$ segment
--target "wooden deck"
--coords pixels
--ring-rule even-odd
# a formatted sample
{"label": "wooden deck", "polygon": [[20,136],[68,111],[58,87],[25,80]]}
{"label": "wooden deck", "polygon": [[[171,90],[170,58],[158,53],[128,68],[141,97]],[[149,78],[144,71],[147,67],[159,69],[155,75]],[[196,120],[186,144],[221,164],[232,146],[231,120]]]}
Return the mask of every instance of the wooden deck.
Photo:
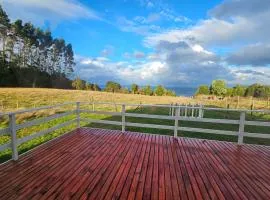
{"label": "wooden deck", "polygon": [[169,199],[231,199],[270,199],[270,147],[250,145],[237,146],[233,143],[182,138],[176,139],[172,137],[128,132],[123,134],[119,131],[82,128],[38,147],[32,151],[20,157],[17,162],[11,161],[0,166],[0,199],[103,199]]}

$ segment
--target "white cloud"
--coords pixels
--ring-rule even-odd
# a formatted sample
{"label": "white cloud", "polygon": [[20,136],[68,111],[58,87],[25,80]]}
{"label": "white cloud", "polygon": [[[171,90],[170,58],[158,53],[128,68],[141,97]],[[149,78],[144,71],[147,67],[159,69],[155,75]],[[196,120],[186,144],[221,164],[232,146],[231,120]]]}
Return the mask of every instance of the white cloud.
{"label": "white cloud", "polygon": [[192,21],[188,18],[187,17],[176,14],[175,12],[170,9],[164,9],[160,11],[160,14],[162,17],[163,18],[170,21],[178,23],[181,22],[188,23]]}
{"label": "white cloud", "polygon": [[101,55],[104,57],[107,57],[113,55],[115,47],[114,49],[114,46],[110,45],[108,45],[101,51]]}
{"label": "white cloud", "polygon": [[[143,40],[146,47],[151,48],[157,51],[159,55],[166,55],[166,62],[173,74],[181,73],[186,77],[189,82],[199,83],[203,82],[206,83],[217,78],[223,78],[227,80],[231,83],[241,80],[243,84],[248,84],[253,82],[270,83],[270,58],[269,54],[270,50],[270,20],[270,4],[269,0],[264,0],[260,1],[254,0],[227,0],[209,12],[211,18],[200,21],[193,25],[186,28],[178,29],[173,29],[149,35]],[[226,50],[228,52],[221,54],[222,50]]]}
{"label": "white cloud", "polygon": [[154,7],[154,4],[153,3],[149,1],[147,4],[147,7],[150,8]]}
{"label": "white cloud", "polygon": [[126,52],[122,55],[125,59],[130,59],[132,56],[130,53]]}
{"label": "white cloud", "polygon": [[159,21],[160,19],[160,15],[157,13],[150,13],[147,17],[141,16],[137,16],[133,18],[133,21],[141,24],[148,24]]}
{"label": "white cloud", "polygon": [[154,45],[161,41],[166,41],[174,43],[181,41],[188,41],[197,43],[209,46],[234,46],[244,42],[257,42],[259,38],[257,37],[264,38],[270,40],[266,35],[270,33],[270,27],[268,33],[258,33],[258,28],[263,25],[256,23],[244,18],[238,18],[232,21],[226,21],[213,18],[214,19],[210,19],[202,21],[193,26],[186,29],[176,29],[167,31],[150,36],[145,39],[145,43],[148,45]]}
{"label": "white cloud", "polygon": [[199,53],[202,52],[208,54],[213,54],[213,53],[206,50],[200,45],[198,44],[194,44],[196,45],[191,46],[192,50]]}
{"label": "white cloud", "polygon": [[231,72],[234,76],[234,79],[229,83],[234,84],[240,83],[251,84],[256,83],[265,84],[269,83],[270,79],[270,68],[268,67],[255,67],[257,68],[249,67],[240,67],[242,68],[234,67],[230,67]]}
{"label": "white cloud", "polygon": [[102,20],[95,11],[87,7],[75,0],[1,0],[1,3],[8,14],[14,20],[19,18],[25,21],[30,21],[35,24],[42,25],[48,21],[52,24],[56,24],[64,20],[75,20],[83,18],[87,19]]}
{"label": "white cloud", "polygon": [[128,32],[132,32],[141,35],[147,35],[151,33],[159,32],[160,30],[160,26],[151,24],[147,24],[144,18],[138,16],[134,18],[136,19],[130,20],[124,17],[118,17],[117,21],[117,25],[121,31]]}
{"label": "white cloud", "polygon": [[[129,84],[133,82],[136,82],[140,84],[154,84],[179,85],[183,84],[196,85],[199,83],[204,83],[217,77],[220,78],[228,77],[231,71],[225,68],[220,62],[220,58],[212,52],[205,50],[202,46],[196,45],[192,46],[186,43],[180,43],[174,44],[163,42],[157,48],[157,52],[150,54],[147,56],[142,52],[134,52],[133,54],[127,53],[126,56],[130,56],[129,60],[122,62],[112,62],[108,60],[103,61],[95,59],[86,58],[79,63],[79,73],[86,77],[87,75],[93,79],[106,82],[105,81],[113,79],[125,84]],[[140,62],[135,62],[130,60],[131,56],[138,58],[138,54],[141,60]],[[144,57],[148,58],[145,61]],[[229,80],[232,76],[231,74]]]}
{"label": "white cloud", "polygon": [[235,51],[237,52],[230,53],[226,60],[228,63],[236,65],[243,65],[262,66],[268,66],[270,63],[270,44],[263,44],[259,43],[261,44],[257,44],[245,46],[239,50]]}
{"label": "white cloud", "polygon": [[224,1],[209,12],[210,15],[217,18],[229,18],[239,16],[237,17],[242,16],[249,17],[253,15],[257,15],[258,13],[269,12],[270,7],[269,0],[227,0],[225,1]]}
{"label": "white cloud", "polygon": [[122,83],[129,84],[135,82],[142,84],[157,84],[165,78],[163,75],[167,73],[168,67],[165,62],[157,61],[153,61],[144,63],[144,62],[140,63],[120,62],[112,62],[107,59],[90,58],[78,56],[76,56],[77,65],[75,71],[75,73],[84,79],[89,81],[97,83],[102,84],[109,80],[116,80]]}
{"label": "white cloud", "polygon": [[127,18],[123,16],[117,18],[116,26],[120,28],[120,30],[121,30],[125,32],[133,32],[140,35],[150,35],[154,33],[160,33],[163,29],[160,25],[162,21],[164,22],[168,22],[166,25],[167,27],[181,24],[185,24],[185,25],[191,22],[192,21],[188,18],[174,11],[174,9],[170,8],[167,3],[167,2],[163,0],[157,1],[141,0],[137,0],[143,8],[144,7],[149,8],[149,4],[151,8],[151,12],[144,16],[136,16],[132,18]]}
{"label": "white cloud", "polygon": [[152,14],[149,14],[146,21],[149,23],[155,22],[160,20],[160,18],[161,18],[159,14],[155,13],[150,13]]}
{"label": "white cloud", "polygon": [[139,51],[135,51],[133,55],[134,55],[135,58],[140,59],[145,57],[145,54],[144,53]]}

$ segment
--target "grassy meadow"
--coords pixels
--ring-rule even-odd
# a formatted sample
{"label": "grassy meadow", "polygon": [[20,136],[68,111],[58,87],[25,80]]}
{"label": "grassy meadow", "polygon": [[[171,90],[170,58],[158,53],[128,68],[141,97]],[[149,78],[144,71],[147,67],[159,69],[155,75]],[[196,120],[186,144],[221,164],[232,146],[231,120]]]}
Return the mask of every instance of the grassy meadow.
{"label": "grassy meadow", "polygon": [[[193,104],[198,103],[202,103],[208,106],[225,107],[229,100],[215,100],[196,99],[181,97],[162,97],[127,94],[87,91],[49,89],[12,88],[2,88],[0,91],[0,112],[6,112],[49,105],[53,105],[68,102],[75,102],[77,101],[90,103],[94,101],[98,102],[132,103],[155,104],[165,104],[176,103],[185,104],[189,103]],[[30,120],[40,118],[75,109],[75,105],[68,105],[54,109],[43,110],[16,115],[16,123],[20,124]],[[71,125],[24,143],[19,146],[19,152],[20,154],[36,146],[61,135],[75,128],[75,123]],[[19,130],[17,133],[18,139],[39,131],[47,129],[56,125],[75,118],[75,114],[50,121],[43,124]],[[212,123],[202,123],[196,122],[180,121],[178,126],[237,131],[239,125],[231,125]],[[237,142],[237,136],[229,136],[201,133],[183,132],[179,132],[179,136],[230,141]],[[143,113],[165,115],[169,115],[169,108],[128,107],[126,112],[139,113]],[[205,111],[204,118],[228,119],[239,119],[239,113],[230,111]],[[174,121],[170,120],[151,119],[127,117],[125,121],[130,122],[155,124],[170,125],[174,126]],[[148,133],[172,135],[174,131],[168,130],[163,130],[147,128],[127,127],[127,130]],[[117,116],[90,114],[81,113],[82,118],[104,119],[109,120],[121,121],[121,117]],[[270,114],[247,114],[247,120],[270,121]],[[246,126],[246,132],[262,133],[269,134],[269,127],[264,127]],[[94,110],[113,111],[121,111],[120,106],[108,105],[96,105]],[[244,142],[257,144],[270,145],[270,139],[265,139],[249,138],[245,137]],[[121,129],[120,126],[91,123],[92,124],[80,123],[84,126],[113,129]],[[0,152],[0,162],[10,159],[11,155],[10,149]],[[6,116],[0,117],[0,128],[4,128],[8,126],[8,120]],[[10,136],[0,136],[0,145],[10,141]],[[92,104],[81,105],[83,109],[92,109]],[[257,105],[268,105],[264,102],[258,100]],[[249,108],[249,103],[245,105],[241,104],[240,108]],[[232,99],[231,107],[234,107]],[[247,99],[246,101],[251,102]]]}

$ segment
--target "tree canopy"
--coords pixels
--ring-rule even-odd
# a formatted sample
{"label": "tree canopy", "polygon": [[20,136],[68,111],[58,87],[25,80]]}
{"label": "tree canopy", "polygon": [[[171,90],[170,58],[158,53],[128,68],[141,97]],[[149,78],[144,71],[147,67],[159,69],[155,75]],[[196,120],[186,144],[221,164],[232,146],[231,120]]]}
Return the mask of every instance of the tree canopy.
{"label": "tree canopy", "polygon": [[155,95],[160,96],[164,96],[166,94],[166,90],[162,85],[158,85],[155,89]]}
{"label": "tree canopy", "polygon": [[141,94],[148,95],[150,96],[153,95],[153,91],[150,85],[146,85],[148,86],[143,87],[141,91]]}
{"label": "tree canopy", "polygon": [[245,95],[246,87],[242,86],[238,84],[234,87],[233,86],[232,93],[231,95],[234,96],[244,96]]}
{"label": "tree canopy", "polygon": [[270,97],[270,86],[258,84],[253,84],[249,86],[243,86],[239,84],[238,84],[233,87],[227,87],[227,85],[225,81],[221,80],[214,80],[210,86],[204,85],[200,85],[196,91],[196,95],[207,95],[226,96],[235,96],[250,97],[248,96],[254,97],[258,97],[263,98]]}
{"label": "tree canopy", "polygon": [[213,94],[219,96],[225,96],[227,92],[227,88],[226,83],[224,80],[213,80],[211,85],[210,88],[211,94]]}
{"label": "tree canopy", "polygon": [[97,91],[101,91],[101,89],[99,85],[91,83],[81,79],[78,77],[72,81],[72,87],[77,90],[84,90]]}
{"label": "tree canopy", "polygon": [[138,94],[139,93],[139,89],[140,89],[138,85],[134,83],[131,85],[131,92],[134,94]]}
{"label": "tree canopy", "polygon": [[112,81],[108,81],[106,84],[105,91],[110,92],[114,92],[112,93],[116,92],[119,92],[121,89],[121,85],[119,83]]}
{"label": "tree canopy", "polygon": [[199,86],[196,92],[196,95],[201,94],[205,95],[209,95],[210,93],[209,87],[206,85],[203,85]]}
{"label": "tree canopy", "polygon": [[81,78],[75,78],[77,79],[73,80],[72,85],[72,87],[76,89],[77,90],[82,90],[87,89],[88,85],[87,86],[85,81],[80,79]]}

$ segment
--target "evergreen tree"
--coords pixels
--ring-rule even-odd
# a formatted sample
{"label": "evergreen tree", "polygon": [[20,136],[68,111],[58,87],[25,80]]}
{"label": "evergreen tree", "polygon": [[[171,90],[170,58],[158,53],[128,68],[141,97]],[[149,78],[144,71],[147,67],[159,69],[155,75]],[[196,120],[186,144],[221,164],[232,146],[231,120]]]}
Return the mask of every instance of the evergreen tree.
{"label": "evergreen tree", "polygon": [[[71,44],[66,44],[64,39],[53,38],[50,31],[44,31],[30,23],[31,22],[24,23],[19,19],[12,23],[11,24],[8,16],[0,5],[0,39],[1,47],[0,51],[1,69],[2,71],[0,79],[2,79],[1,84],[7,85],[11,85],[14,83],[2,81],[14,80],[14,77],[17,78],[17,86],[29,86],[29,81],[32,81],[31,85],[35,87],[37,82],[42,85],[47,86],[46,82],[42,83],[38,80],[44,79],[39,76],[49,76],[49,77],[55,85],[64,80],[69,81],[67,78],[73,71],[75,65],[73,49]],[[26,80],[26,75],[21,73],[27,73],[29,72],[29,76]],[[8,79],[2,76],[13,77],[12,79]]]}

